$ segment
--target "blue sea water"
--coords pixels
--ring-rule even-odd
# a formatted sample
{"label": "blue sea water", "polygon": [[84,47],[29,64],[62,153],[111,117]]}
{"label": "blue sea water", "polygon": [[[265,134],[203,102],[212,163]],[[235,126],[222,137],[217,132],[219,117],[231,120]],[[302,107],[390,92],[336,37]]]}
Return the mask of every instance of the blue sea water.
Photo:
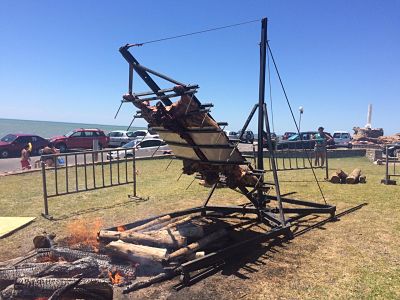
{"label": "blue sea water", "polygon": [[[62,122],[42,121],[25,120],[13,119],[8,119],[0,118],[0,138],[10,133],[18,133],[35,134],[40,136],[44,138],[47,138],[58,135],[62,135],[74,129],[79,128],[97,128],[103,130],[106,134],[110,131],[115,130],[126,130],[128,126],[108,125],[95,124],[73,123]],[[143,129],[142,127],[131,127],[130,130]]]}

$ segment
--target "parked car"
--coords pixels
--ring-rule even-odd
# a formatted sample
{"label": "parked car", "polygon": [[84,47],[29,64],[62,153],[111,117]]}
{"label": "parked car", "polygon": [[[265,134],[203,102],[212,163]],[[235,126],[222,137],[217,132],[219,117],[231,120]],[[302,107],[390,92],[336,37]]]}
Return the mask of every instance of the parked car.
{"label": "parked car", "polygon": [[386,148],[385,146],[383,152],[390,157],[397,157],[400,152],[400,142],[397,142],[393,144],[388,146],[387,150],[387,154],[386,152]]}
{"label": "parked car", "polygon": [[117,149],[118,151],[114,150],[107,154],[107,160],[118,159],[124,159],[122,158],[133,156],[133,151],[137,151],[139,149],[143,149],[148,150],[148,156],[152,155],[156,150],[160,153],[167,154],[171,153],[171,150],[167,144],[163,140],[154,138],[147,138],[142,141],[135,140],[128,143]]}
{"label": "parked car", "polygon": [[118,147],[123,145],[135,139],[136,137],[133,131],[129,131],[115,130],[117,131],[112,131],[108,133],[109,141],[108,145],[111,147],[114,146]]}
{"label": "parked car", "polygon": [[39,154],[40,149],[42,149],[48,144],[47,140],[39,136],[30,134],[9,134],[0,139],[0,158],[7,158],[13,155],[20,155],[22,150],[26,144],[31,143],[32,145],[32,154],[35,155]]}
{"label": "parked car", "polygon": [[[247,143],[251,143],[251,145],[254,141],[254,133],[252,131],[248,130],[246,131],[245,131],[241,139],[240,138],[241,142]],[[237,134],[238,138],[241,134],[241,130],[239,130]]]}
{"label": "parked car", "polygon": [[[271,139],[272,147],[275,148],[276,148],[276,145],[278,141],[278,139],[277,135],[273,132],[271,134]],[[268,148],[267,141],[267,134],[264,130],[263,135],[263,146],[264,148]]]}
{"label": "parked car", "polygon": [[287,140],[291,137],[297,134],[296,132],[285,132],[282,137],[282,140]]}
{"label": "parked car", "polygon": [[333,136],[336,148],[337,147],[343,147],[352,148],[352,144],[351,141],[352,139],[350,133],[345,131],[335,131],[333,134]]}
{"label": "parked car", "polygon": [[109,141],[109,137],[105,135],[103,131],[99,129],[85,129],[81,128],[68,132],[66,135],[53,137],[49,140],[61,151],[59,152],[65,152],[70,149],[92,149],[94,140],[98,140],[100,149],[108,146]]}
{"label": "parked car", "polygon": [[133,134],[133,138],[140,141],[140,140],[147,139],[155,139],[159,138],[159,136],[156,131],[149,129],[151,130],[136,130]]}
{"label": "parked car", "polygon": [[[276,149],[280,150],[287,149],[314,149],[315,144],[315,140],[312,137],[318,133],[317,131],[309,131],[307,132],[300,132],[300,135],[296,134],[292,136],[286,140],[279,141],[276,146]],[[330,142],[328,142],[327,148],[331,148],[335,146],[334,140],[330,134],[326,132],[324,133],[331,138]]]}
{"label": "parked car", "polygon": [[239,140],[239,136],[237,132],[231,131],[225,131],[225,133],[230,141],[237,141]]}

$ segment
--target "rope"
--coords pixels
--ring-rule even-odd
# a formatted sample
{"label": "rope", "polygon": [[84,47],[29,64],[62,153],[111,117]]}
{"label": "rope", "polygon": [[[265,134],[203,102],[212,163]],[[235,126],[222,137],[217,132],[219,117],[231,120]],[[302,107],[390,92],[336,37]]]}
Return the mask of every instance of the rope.
{"label": "rope", "polygon": [[198,34],[225,29],[244,25],[261,21],[261,19],[255,19],[257,20],[252,20],[244,22],[218,27],[203,30],[184,34],[168,37],[152,40],[140,43],[130,44],[127,45],[128,48],[136,46],[137,47],[142,46],[146,44],[155,43],[168,40],[180,38]]}
{"label": "rope", "polygon": [[[267,46],[276,72],[282,89],[287,103],[293,120],[299,135],[300,137],[300,131],[289,100],[284,86],[278,69],[272,51],[270,47],[269,42],[267,42]],[[309,156],[307,151],[303,147],[303,149],[307,154],[307,158],[310,164],[313,175],[316,182],[321,195],[325,203],[326,205],[327,203],[325,197],[318,180],[314,169],[312,165],[312,162]]]}

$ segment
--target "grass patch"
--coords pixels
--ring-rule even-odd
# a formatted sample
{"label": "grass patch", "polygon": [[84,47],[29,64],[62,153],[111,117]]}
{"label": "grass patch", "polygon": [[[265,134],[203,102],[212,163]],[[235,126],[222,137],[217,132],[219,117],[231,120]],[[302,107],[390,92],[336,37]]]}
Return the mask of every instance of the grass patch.
{"label": "grass patch", "polygon": [[[386,186],[379,183],[384,175],[384,166],[373,165],[364,158],[330,159],[330,169],[341,168],[349,173],[358,166],[367,177],[367,183],[355,185],[334,185],[323,181],[324,169],[316,171],[327,201],[337,206],[337,210],[341,211],[364,202],[369,204],[358,211],[343,217],[339,222],[330,223],[297,238],[289,243],[265,252],[255,260],[233,274],[217,276],[203,280],[219,298],[235,298],[306,299],[400,299],[400,186]],[[68,237],[70,224],[77,220],[100,220],[103,227],[124,224],[153,215],[200,205],[210,190],[198,185],[197,180],[187,189],[194,177],[183,175],[177,182],[182,166],[180,161],[174,161],[166,171],[167,160],[137,161],[138,195],[149,200],[136,202],[128,199],[127,195],[132,193],[132,186],[128,185],[58,197],[49,200],[50,213],[58,220],[49,221],[40,217],[43,207],[41,173],[33,173],[14,176],[0,177],[0,204],[2,216],[37,216],[36,221],[27,227],[2,240],[0,244],[0,261],[23,254],[32,248],[32,236],[44,231],[56,233],[58,238]],[[282,193],[297,192],[291,197],[323,202],[310,170],[280,172],[281,187]],[[231,204],[243,203],[247,200],[233,190],[218,188],[210,203]],[[198,286],[190,289],[192,298],[200,298],[208,292]],[[65,174],[58,177],[60,189],[65,188]],[[71,171],[68,175],[70,183],[74,184],[74,175]],[[51,174],[48,178],[49,188],[55,181]],[[102,184],[101,176],[96,176],[96,183]],[[92,174],[87,174],[88,182],[92,182]],[[79,178],[84,179],[84,173],[79,170]],[[126,175],[123,165],[120,173]],[[267,180],[272,182],[272,177],[269,173]]]}

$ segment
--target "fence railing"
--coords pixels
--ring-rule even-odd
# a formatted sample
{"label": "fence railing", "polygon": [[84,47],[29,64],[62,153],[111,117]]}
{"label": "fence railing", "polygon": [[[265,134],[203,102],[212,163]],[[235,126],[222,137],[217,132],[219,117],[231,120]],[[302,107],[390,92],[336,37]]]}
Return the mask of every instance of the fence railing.
{"label": "fence railing", "polygon": [[120,149],[78,152],[70,153],[50,154],[41,156],[41,167],[43,187],[44,209],[43,216],[50,219],[48,200],[50,198],[77,193],[117,186],[131,184],[133,191],[132,197],[137,197],[136,192],[136,161],[134,148]]}
{"label": "fence railing", "polygon": [[[399,177],[400,177],[400,172],[399,168],[400,166],[399,157],[396,156],[396,153],[400,151],[394,151],[397,149],[393,148],[398,145],[386,145],[385,148],[385,156],[386,154],[385,163],[385,178],[381,180],[381,183],[383,183],[387,185],[396,185],[396,181],[392,178]],[[393,155],[391,156],[392,153]],[[393,149],[393,153],[392,152]]]}
{"label": "fence railing", "polygon": [[[306,149],[296,141],[286,141],[284,147],[284,148],[279,148],[276,144],[274,153],[275,159],[275,163],[277,171],[299,170],[310,169],[312,168],[317,169],[325,169],[325,178],[328,178],[329,172],[329,163],[328,152],[326,148],[323,150],[324,164],[322,165],[320,160],[320,165],[315,165],[315,151],[309,145]],[[269,156],[269,152],[266,153],[268,159],[267,163],[264,167],[265,171],[272,171],[271,157]],[[253,146],[253,155],[245,155],[246,158],[255,158],[256,154],[255,146]],[[278,146],[282,147],[282,145]]]}

